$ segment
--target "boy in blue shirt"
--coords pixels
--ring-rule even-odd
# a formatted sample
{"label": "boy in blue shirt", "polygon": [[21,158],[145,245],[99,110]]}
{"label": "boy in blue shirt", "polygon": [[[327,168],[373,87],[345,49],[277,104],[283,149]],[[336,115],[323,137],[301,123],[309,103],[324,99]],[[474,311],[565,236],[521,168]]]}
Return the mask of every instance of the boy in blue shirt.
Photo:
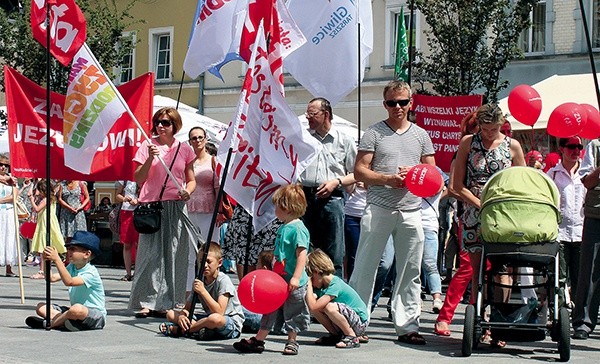
{"label": "boy in blue shirt", "polygon": [[[85,231],[76,231],[71,241],[65,245],[69,263],[66,267],[55,248],[51,246],[44,248],[43,259],[53,261],[59,273],[51,274],[50,281],[55,282],[61,280],[68,288],[71,307],[53,304],[51,308],[50,328],[61,329],[72,331],[102,329],[105,325],[107,313],[105,306],[105,296],[103,284],[97,269],[89,263],[93,258],[101,253],[99,246],[99,239],[95,234]],[[41,317],[33,316],[27,317],[26,324],[32,328],[46,328],[46,305],[44,301],[37,304],[36,312]]]}
{"label": "boy in blue shirt", "polygon": [[283,351],[283,355],[297,355],[299,347],[296,339],[298,333],[307,329],[310,323],[310,315],[305,301],[308,279],[305,269],[308,248],[310,240],[308,231],[304,224],[299,218],[305,214],[307,203],[302,187],[296,184],[281,187],[275,192],[272,199],[275,206],[275,216],[284,223],[278,230],[275,242],[273,271],[281,275],[288,284],[289,295],[282,307],[272,313],[263,315],[261,322],[261,327],[256,336],[249,339],[243,339],[233,345],[236,350],[243,353],[262,353],[264,349],[264,341],[277,320],[278,315],[283,315],[284,327],[289,335]]}
{"label": "boy in blue shirt", "polygon": [[368,314],[367,307],[353,288],[346,283],[340,278],[334,275],[335,271],[334,265],[330,258],[322,250],[318,249],[308,255],[308,260],[306,268],[309,278],[306,300],[309,308],[314,317],[326,328],[330,334],[317,340],[314,344],[326,346],[335,346],[339,348],[352,348],[359,347],[361,342],[367,342],[368,338],[364,335],[368,322]]}

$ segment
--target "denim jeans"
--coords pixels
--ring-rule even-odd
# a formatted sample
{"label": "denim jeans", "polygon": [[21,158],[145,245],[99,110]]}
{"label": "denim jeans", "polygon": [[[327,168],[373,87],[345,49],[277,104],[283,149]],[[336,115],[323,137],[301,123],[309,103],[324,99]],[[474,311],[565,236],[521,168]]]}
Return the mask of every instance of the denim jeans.
{"label": "denim jeans", "polygon": [[584,220],[580,260],[580,268],[578,278],[578,284],[575,301],[575,307],[572,312],[572,325],[574,330],[583,330],[589,333],[593,331],[598,321],[598,315],[600,304],[600,219],[585,217]]}
{"label": "denim jeans", "polygon": [[[383,289],[388,281],[387,277],[394,275],[394,273],[392,269],[394,260],[394,249],[393,240],[391,236],[390,236],[386,245],[378,266],[373,293],[372,305],[375,306],[381,296]],[[390,287],[394,283],[392,279]]]}
{"label": "denim jeans", "polygon": [[307,209],[305,214],[303,220],[310,234],[311,244],[313,248],[320,248],[330,257],[334,264],[335,270],[335,275],[343,279],[343,262],[345,253],[344,232],[344,202],[343,198],[334,196],[322,199],[318,198],[314,195],[306,195],[307,201]]}
{"label": "denim jeans", "polygon": [[346,274],[349,280],[354,268],[355,257],[360,235],[360,225],[361,217],[358,217],[349,215],[345,215],[344,224],[345,247],[346,255]]}
{"label": "denim jeans", "polygon": [[431,294],[440,293],[442,292],[441,279],[437,266],[438,246],[438,236],[437,231],[424,229],[424,234],[425,238],[422,265],[422,269],[427,286]]}

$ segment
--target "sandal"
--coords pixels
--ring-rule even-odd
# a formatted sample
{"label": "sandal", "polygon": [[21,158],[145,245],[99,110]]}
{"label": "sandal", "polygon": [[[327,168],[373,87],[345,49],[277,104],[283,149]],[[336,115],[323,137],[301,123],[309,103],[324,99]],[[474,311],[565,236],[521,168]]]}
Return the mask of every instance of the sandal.
{"label": "sandal", "polygon": [[416,332],[412,332],[410,333],[398,336],[398,342],[414,345],[425,345],[426,341],[423,336],[419,334]]}
{"label": "sandal", "polygon": [[127,274],[123,276],[120,280],[121,281],[132,281],[133,277],[132,275],[127,275]]}
{"label": "sandal", "polygon": [[295,341],[287,341],[284,348],[283,352],[283,355],[296,355],[298,354],[299,344]]}
{"label": "sandal", "polygon": [[318,339],[315,341],[315,345],[322,346],[335,346],[342,339],[342,335],[336,334],[328,334],[330,335],[323,336]]}
{"label": "sandal", "polygon": [[364,335],[358,336],[359,342],[359,343],[364,344],[369,343],[369,338],[366,334]]}
{"label": "sandal", "polygon": [[504,341],[492,339],[490,341],[490,346],[494,348],[502,348],[506,347],[506,342]]}
{"label": "sandal", "polygon": [[257,340],[254,336],[249,339],[242,339],[238,342],[234,343],[233,346],[238,352],[245,353],[262,353],[265,349],[264,345],[264,341]]}
{"label": "sandal", "polygon": [[[447,337],[451,336],[451,332],[447,326],[449,325],[445,322],[437,321],[434,326],[434,333],[439,336],[443,336]],[[445,324],[446,326],[446,328],[445,329],[441,328],[438,327],[438,324]]]}
{"label": "sandal", "polygon": [[29,277],[31,279],[44,279],[45,277],[44,272],[42,271],[38,271],[38,272],[34,274]]}
{"label": "sandal", "polygon": [[176,338],[181,336],[181,332],[180,327],[170,322],[164,322],[159,325],[159,332],[168,337],[174,337]]}
{"label": "sandal", "polygon": [[352,336],[344,336],[341,341],[336,344],[336,348],[343,348],[348,349],[360,347],[360,343],[358,337]]}

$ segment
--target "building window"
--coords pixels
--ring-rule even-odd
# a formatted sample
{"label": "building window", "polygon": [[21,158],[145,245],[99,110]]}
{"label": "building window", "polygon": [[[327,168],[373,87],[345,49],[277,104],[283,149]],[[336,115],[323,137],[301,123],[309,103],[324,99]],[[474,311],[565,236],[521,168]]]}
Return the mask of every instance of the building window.
{"label": "building window", "polygon": [[[387,62],[388,66],[383,68],[393,69],[395,63],[398,28],[400,24],[400,7],[388,7],[388,26],[386,47],[388,50],[386,53],[388,56]],[[407,30],[406,38],[408,42],[411,42],[409,54],[415,55],[417,50],[417,46],[419,43],[419,33],[417,30],[420,16],[418,10],[414,10],[414,18],[411,30],[410,28],[410,11],[407,7],[403,9],[404,19],[404,24]]]}
{"label": "building window", "polygon": [[591,19],[589,27],[593,30],[590,31],[592,32],[591,37],[592,48],[600,48],[600,0],[591,0],[591,10],[588,19],[592,18]]}
{"label": "building window", "polygon": [[526,54],[538,54],[546,52],[545,51],[546,21],[546,0],[541,0],[536,4],[535,4],[531,13],[530,14],[530,18],[531,26],[522,32],[519,39],[519,45],[522,51]]}
{"label": "building window", "polygon": [[122,41],[119,45],[126,41],[131,43],[130,53],[124,55],[117,70],[118,80],[118,84],[125,83],[133,79],[135,72],[134,73],[135,55],[135,50],[136,38],[134,32],[125,32],[122,37]]}
{"label": "building window", "polygon": [[155,80],[158,82],[166,82],[171,81],[172,49],[173,27],[168,28],[150,29],[150,38],[151,40],[150,59],[149,63],[151,71],[155,73]]}

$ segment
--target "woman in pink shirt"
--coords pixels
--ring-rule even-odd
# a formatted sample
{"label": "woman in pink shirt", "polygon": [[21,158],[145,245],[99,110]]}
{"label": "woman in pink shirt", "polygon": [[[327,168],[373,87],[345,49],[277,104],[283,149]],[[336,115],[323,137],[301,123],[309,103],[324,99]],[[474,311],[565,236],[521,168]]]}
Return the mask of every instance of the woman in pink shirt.
{"label": "woman in pink shirt", "polygon": [[[175,108],[161,108],[153,115],[152,138],[150,142],[144,141],[133,158],[137,166],[134,175],[136,183],[141,187],[138,200],[141,204],[160,200],[163,204],[161,228],[154,234],[140,234],[136,260],[136,270],[129,302],[129,308],[139,310],[135,317],[144,318],[149,316],[164,317],[166,310],[185,302],[185,297],[189,249],[195,245],[196,238],[194,233],[195,229],[187,215],[186,202],[194,191],[196,186],[193,168],[193,163],[196,157],[191,147],[186,143],[181,143],[173,137],[182,127],[181,117]],[[177,185],[168,177],[165,169],[156,156],[160,155],[168,166],[177,181]]]}

